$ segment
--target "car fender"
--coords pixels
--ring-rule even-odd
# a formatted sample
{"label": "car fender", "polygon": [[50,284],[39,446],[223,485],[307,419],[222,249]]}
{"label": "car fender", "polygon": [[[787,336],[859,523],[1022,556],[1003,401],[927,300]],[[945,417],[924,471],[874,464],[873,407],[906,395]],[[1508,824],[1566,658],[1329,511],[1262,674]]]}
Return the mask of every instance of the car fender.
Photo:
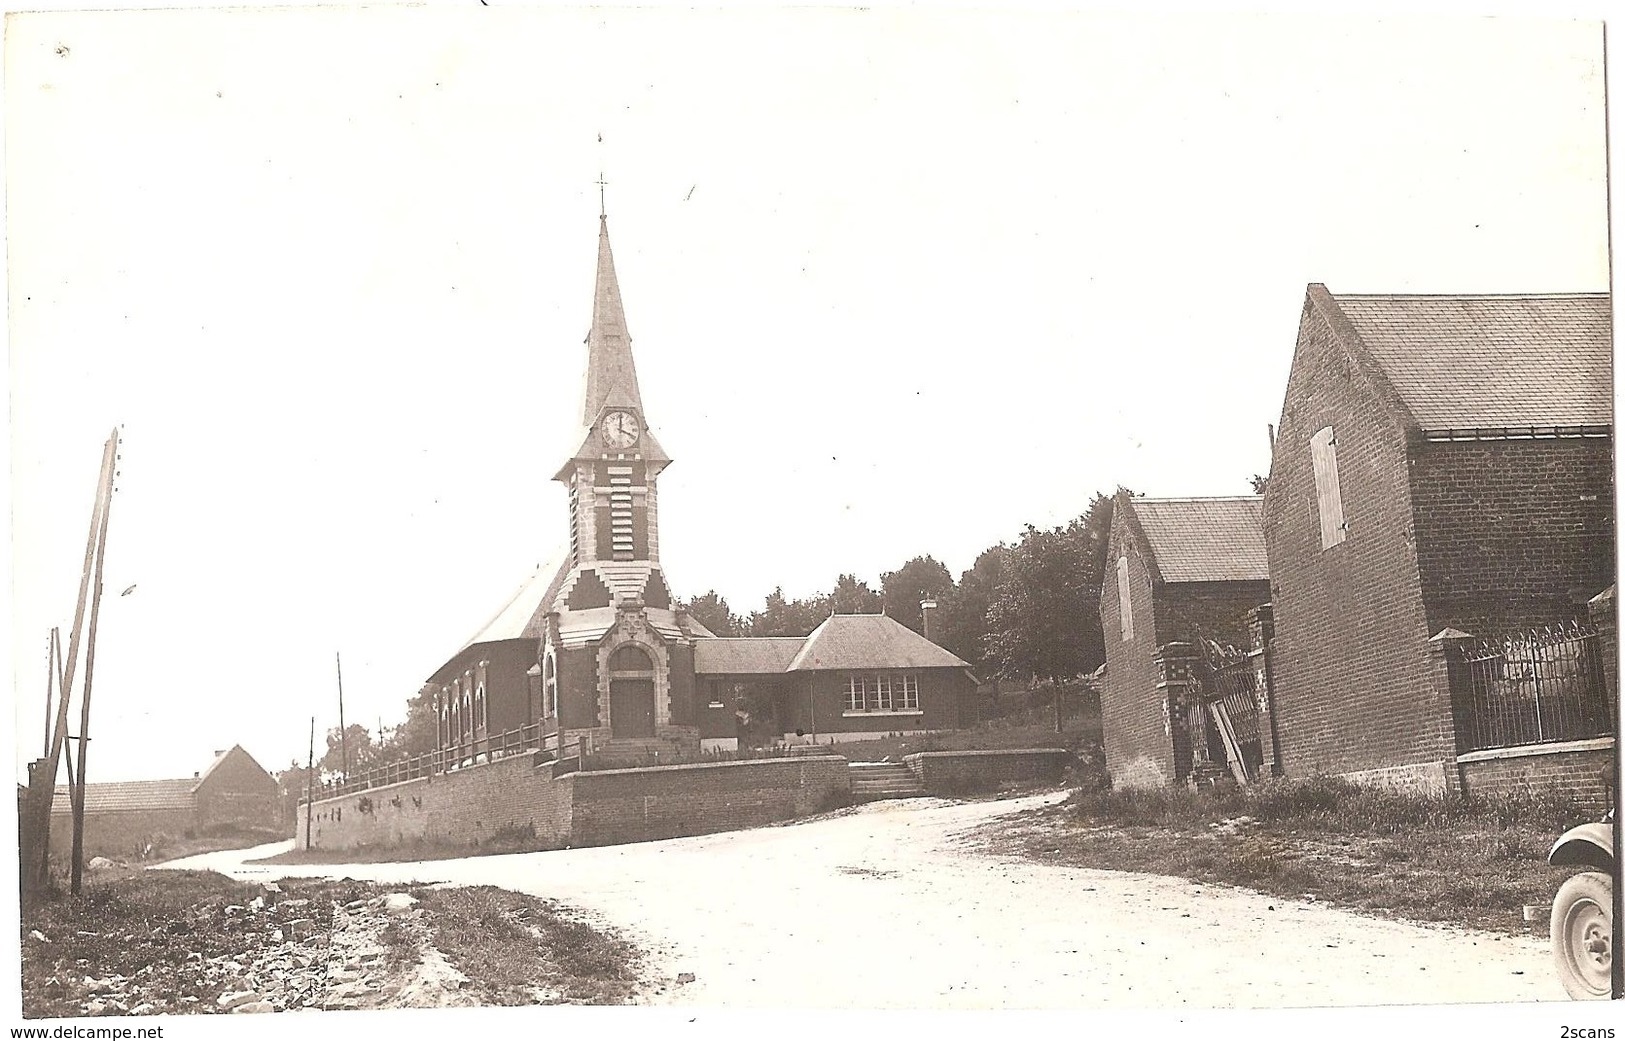
{"label": "car fender", "polygon": [[1556,842],[1548,855],[1548,864],[1555,866],[1587,866],[1611,873],[1614,865],[1613,824],[1604,822],[1595,822],[1581,825],[1567,831]]}

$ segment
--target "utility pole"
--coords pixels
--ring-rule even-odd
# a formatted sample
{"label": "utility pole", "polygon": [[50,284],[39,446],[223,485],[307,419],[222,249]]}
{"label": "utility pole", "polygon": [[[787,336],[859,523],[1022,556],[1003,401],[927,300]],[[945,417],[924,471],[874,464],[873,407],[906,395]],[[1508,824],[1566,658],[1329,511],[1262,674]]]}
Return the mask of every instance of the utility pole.
{"label": "utility pole", "polygon": [[335,652],[337,672],[339,724],[341,746],[341,756],[342,774],[344,781],[348,782],[348,770],[347,737],[345,729],[342,684],[342,666],[340,654]]}
{"label": "utility pole", "polygon": [[311,849],[312,841],[311,835],[312,827],[314,776],[314,754],[315,716],[311,716],[311,722],[309,756],[307,766],[307,806],[306,829],[306,850]]}

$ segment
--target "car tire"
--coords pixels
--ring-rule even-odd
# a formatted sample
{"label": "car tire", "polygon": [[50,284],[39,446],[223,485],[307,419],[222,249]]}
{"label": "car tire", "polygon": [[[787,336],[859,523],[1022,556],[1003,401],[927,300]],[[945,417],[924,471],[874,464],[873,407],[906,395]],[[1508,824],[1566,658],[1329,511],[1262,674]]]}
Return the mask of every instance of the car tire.
{"label": "car tire", "polygon": [[1612,919],[1612,880],[1608,875],[1598,872],[1583,872],[1570,877],[1558,890],[1552,906],[1550,936],[1559,977],[1568,995],[1575,999],[1608,999],[1611,995]]}

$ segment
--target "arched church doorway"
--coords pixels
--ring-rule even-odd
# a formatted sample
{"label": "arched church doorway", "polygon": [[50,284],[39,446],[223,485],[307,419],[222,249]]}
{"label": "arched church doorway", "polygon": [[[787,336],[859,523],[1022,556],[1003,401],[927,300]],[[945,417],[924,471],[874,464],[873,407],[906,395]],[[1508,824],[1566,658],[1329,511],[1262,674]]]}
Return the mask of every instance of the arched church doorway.
{"label": "arched church doorway", "polygon": [[629,644],[616,649],[608,660],[611,734],[615,737],[653,737],[655,733],[655,674],[653,661],[644,649]]}

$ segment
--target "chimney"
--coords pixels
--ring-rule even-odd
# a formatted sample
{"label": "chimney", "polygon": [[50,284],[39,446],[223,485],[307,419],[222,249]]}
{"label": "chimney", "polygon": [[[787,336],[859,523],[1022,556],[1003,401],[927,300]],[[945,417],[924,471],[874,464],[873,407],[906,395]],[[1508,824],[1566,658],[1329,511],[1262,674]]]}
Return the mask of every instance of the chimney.
{"label": "chimney", "polygon": [[936,628],[934,615],[937,607],[937,602],[933,599],[927,599],[920,602],[923,619],[923,636],[932,642],[936,642]]}
{"label": "chimney", "polygon": [[218,758],[226,754],[227,750],[221,749],[214,751],[214,757]]}

